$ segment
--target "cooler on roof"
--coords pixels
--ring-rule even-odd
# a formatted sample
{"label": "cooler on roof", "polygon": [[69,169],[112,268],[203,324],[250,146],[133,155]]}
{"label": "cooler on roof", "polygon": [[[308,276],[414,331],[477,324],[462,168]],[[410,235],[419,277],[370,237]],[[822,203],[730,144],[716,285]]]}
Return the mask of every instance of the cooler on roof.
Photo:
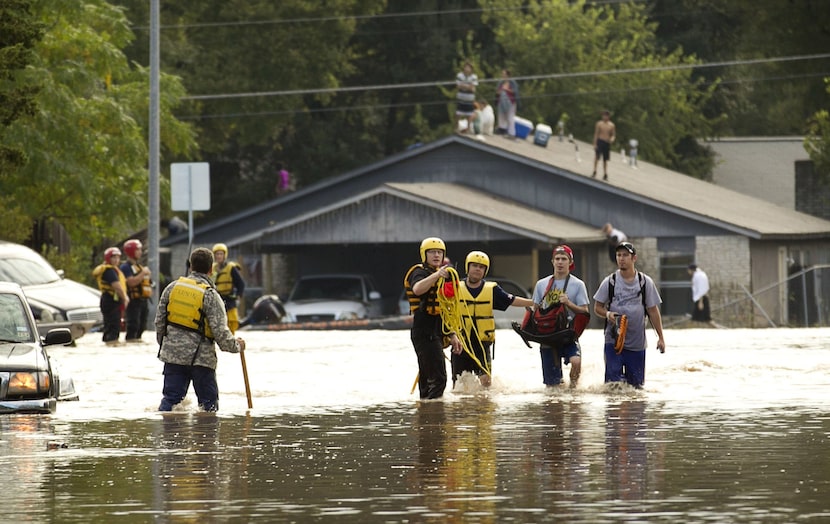
{"label": "cooler on roof", "polygon": [[539,146],[546,147],[549,140],[552,134],[552,128],[545,124],[540,123],[535,126],[534,140],[534,144]]}
{"label": "cooler on roof", "polygon": [[516,116],[514,121],[515,125],[516,138],[526,139],[527,137],[533,129],[533,123],[526,119]]}

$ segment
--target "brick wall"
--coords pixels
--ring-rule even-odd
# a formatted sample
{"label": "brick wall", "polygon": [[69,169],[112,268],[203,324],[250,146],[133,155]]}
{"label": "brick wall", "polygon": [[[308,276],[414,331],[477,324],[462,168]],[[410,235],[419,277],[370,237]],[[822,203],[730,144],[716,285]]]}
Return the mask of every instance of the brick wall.
{"label": "brick wall", "polygon": [[[696,240],[695,258],[697,265],[708,275],[710,286],[709,295],[713,319],[720,324],[732,327],[754,327],[752,303],[740,285],[751,290],[751,260],[749,238],[741,236],[698,236]],[[737,300],[742,300],[739,304],[723,307]]]}

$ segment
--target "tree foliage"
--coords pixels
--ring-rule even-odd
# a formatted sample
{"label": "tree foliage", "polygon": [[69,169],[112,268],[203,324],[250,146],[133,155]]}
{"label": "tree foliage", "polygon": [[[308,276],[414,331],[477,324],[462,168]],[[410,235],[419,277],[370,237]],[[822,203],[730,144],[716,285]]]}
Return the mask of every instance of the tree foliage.
{"label": "tree foliage", "polygon": [[555,125],[563,113],[569,115],[569,129],[576,137],[592,141],[594,124],[603,110],[610,110],[617,127],[617,142],[621,147],[631,139],[639,141],[639,155],[646,160],[704,178],[711,170],[712,165],[704,151],[695,151],[698,162],[688,162],[688,156],[694,149],[694,138],[708,136],[711,124],[700,112],[709,95],[709,90],[693,77],[691,67],[697,59],[682,54],[681,50],[662,51],[655,37],[655,24],[648,20],[646,6],[640,4],[592,5],[582,1],[542,0],[522,1],[482,0],[493,12],[485,12],[485,20],[494,25],[497,39],[505,50],[506,62],[514,77],[541,76],[520,82],[521,106],[518,112],[535,122],[540,121]]}
{"label": "tree foliage", "polygon": [[[816,166],[816,170],[826,182],[830,177],[830,112],[826,109],[821,109],[815,113],[809,123],[808,132],[805,138],[805,148]],[[825,82],[827,86],[827,94],[830,95],[830,78],[826,78]]]}
{"label": "tree foliage", "polygon": [[[87,255],[103,241],[145,227],[147,214],[147,132],[149,79],[146,69],[131,66],[122,50],[133,36],[122,10],[100,0],[32,1],[32,15],[46,27],[41,39],[34,46],[34,57],[22,75],[24,83],[37,86],[36,112],[16,119],[6,130],[3,143],[24,152],[27,162],[3,181],[23,214],[31,223],[58,222],[68,233],[76,252]],[[184,92],[182,84],[174,77],[166,76],[162,79],[164,128],[163,140],[173,153],[181,154],[195,145],[190,129],[172,118],[171,111]]]}
{"label": "tree foliage", "polygon": [[[698,56],[708,63],[735,62],[730,65],[702,69],[698,73],[709,82],[718,82],[718,87],[703,109],[709,117],[718,117],[716,133],[726,136],[756,136],[799,135],[804,134],[807,120],[824,102],[824,88],[821,77],[826,76],[830,59],[807,59],[803,57],[823,53],[830,49],[830,11],[825,0],[782,1],[778,0],[755,0],[751,2],[738,2],[731,0],[652,0],[651,18],[658,23],[657,35],[663,45],[679,47],[687,54]],[[802,57],[799,59],[777,60],[784,57]]]}
{"label": "tree foliage", "polygon": [[22,148],[9,144],[6,138],[8,127],[21,117],[34,114],[35,108],[35,98],[37,87],[24,79],[23,71],[35,58],[33,49],[43,30],[31,13],[29,0],[12,0],[4,3],[0,11],[0,238],[16,242],[24,241],[30,235],[30,223],[13,193],[13,183],[19,170],[26,162],[26,156]]}
{"label": "tree foliage", "polygon": [[[161,15],[161,58],[164,71],[179,76],[194,97],[180,111],[181,118],[192,123],[199,129],[199,159],[211,163],[211,208],[206,217],[221,216],[238,210],[241,204],[250,205],[275,196],[277,164],[282,163],[304,184],[379,157],[377,140],[363,141],[368,136],[373,114],[337,110],[336,91],[355,74],[355,51],[349,44],[359,20],[356,15],[369,16],[382,10],[383,0],[334,0],[323,2],[288,0],[277,2],[210,0],[184,0],[164,3]],[[122,0],[135,24],[147,22],[145,0]],[[144,38],[137,40],[127,51],[134,60],[146,63],[146,28],[139,29]],[[241,93],[267,93],[260,96],[236,96]],[[192,161],[196,158],[178,157],[178,161]],[[219,95],[208,98],[197,98],[201,95]],[[293,91],[297,94],[273,94]]]}

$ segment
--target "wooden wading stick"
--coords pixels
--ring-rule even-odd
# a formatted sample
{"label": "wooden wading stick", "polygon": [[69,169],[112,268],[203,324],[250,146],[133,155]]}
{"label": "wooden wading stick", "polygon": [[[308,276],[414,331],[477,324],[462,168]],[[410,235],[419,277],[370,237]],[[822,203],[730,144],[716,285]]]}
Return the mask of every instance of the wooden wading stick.
{"label": "wooden wading stick", "polygon": [[239,352],[240,355],[242,368],[245,387],[247,400],[248,409],[252,409],[252,398],[247,369],[246,361],[243,350]]}
{"label": "wooden wading stick", "polygon": [[417,385],[419,381],[420,375],[419,371],[416,375],[415,380],[413,384],[411,389],[410,394],[413,394]]}

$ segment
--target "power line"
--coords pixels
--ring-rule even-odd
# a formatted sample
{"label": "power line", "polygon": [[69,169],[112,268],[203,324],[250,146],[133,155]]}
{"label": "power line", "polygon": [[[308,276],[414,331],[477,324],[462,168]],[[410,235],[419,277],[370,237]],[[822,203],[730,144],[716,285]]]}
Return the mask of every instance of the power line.
{"label": "power line", "polygon": [[[292,109],[269,111],[189,115],[185,116],[177,115],[178,120],[186,121],[228,118],[278,116],[302,113],[315,114],[356,111],[393,109],[420,106],[424,107],[448,105],[453,102],[444,98],[440,100],[427,100],[411,102],[354,105],[333,107]],[[678,84],[669,85],[662,83],[657,85],[649,85],[630,88],[585,90],[553,93],[546,93],[524,96],[524,100],[552,98],[563,98],[579,96],[590,96],[649,91],[671,87],[682,87]],[[716,83],[721,86],[726,85],[760,82],[779,81],[801,78],[807,78],[824,77],[830,75],[829,71],[792,75],[785,75],[732,79],[704,82],[700,85],[708,86]]]}
{"label": "power line", "polygon": [[[300,17],[285,19],[279,19],[227,22],[211,22],[180,24],[161,25],[159,29],[183,29],[254,26],[260,25],[277,25],[324,22],[351,20],[364,20],[387,19],[442,15],[467,14],[523,10],[523,6],[511,7],[475,8],[408,12],[386,13],[359,15],[326,16],[314,17]],[[642,3],[647,0],[593,0],[585,3],[590,6],[610,5],[624,3]],[[134,30],[148,30],[149,26],[133,26]]]}
{"label": "power line", "polygon": [[[724,61],[708,63],[696,63],[649,67],[643,67],[598,71],[559,73],[552,73],[540,75],[531,75],[511,77],[517,81],[524,81],[573,78],[600,76],[613,76],[638,73],[648,73],[695,69],[703,69],[747,65],[756,65],[830,58],[830,53]],[[357,91],[377,91],[399,89],[412,89],[455,85],[455,81],[434,81],[393,84],[384,84],[365,86],[346,86],[326,88],[315,88],[242,93],[229,93],[209,95],[190,95],[182,97],[182,100],[210,100],[261,97],[288,96],[356,92]],[[480,79],[479,83],[498,83],[500,79]]]}

